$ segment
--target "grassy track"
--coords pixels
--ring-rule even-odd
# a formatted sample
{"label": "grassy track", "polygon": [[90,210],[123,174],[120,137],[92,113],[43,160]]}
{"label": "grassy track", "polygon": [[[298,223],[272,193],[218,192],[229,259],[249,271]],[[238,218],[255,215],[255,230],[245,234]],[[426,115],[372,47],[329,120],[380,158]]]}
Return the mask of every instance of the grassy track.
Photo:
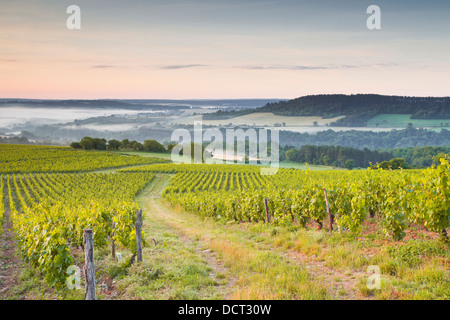
{"label": "grassy track", "polygon": [[194,243],[205,250],[200,251],[206,255],[205,259],[209,262],[213,270],[217,270],[216,275],[227,288],[220,293],[225,294],[225,298],[234,299],[325,299],[329,297],[325,286],[319,282],[314,280],[305,267],[293,263],[280,253],[273,250],[264,243],[259,243],[250,237],[253,233],[248,233],[245,229],[235,228],[211,221],[206,221],[194,215],[182,212],[169,207],[161,199],[156,196],[157,192],[163,190],[157,185],[164,185],[161,181],[155,180],[155,187],[150,189],[148,197],[142,197],[146,223],[150,225],[165,225],[172,229],[178,239],[184,239],[184,243]]}
{"label": "grassy track", "polygon": [[[152,300],[165,299],[222,299],[227,284],[222,279],[221,269],[215,266],[213,257],[208,257],[199,243],[186,238],[179,234],[169,225],[159,218],[160,213],[158,209],[151,205],[150,200],[158,198],[170,179],[170,175],[157,175],[149,186],[139,197],[144,213],[144,229],[148,246],[143,249],[143,263],[133,265],[127,269],[121,267],[120,263],[110,261],[104,266],[110,276],[117,279],[117,288],[120,292],[119,299],[147,299]],[[123,277],[119,273],[124,273]]]}

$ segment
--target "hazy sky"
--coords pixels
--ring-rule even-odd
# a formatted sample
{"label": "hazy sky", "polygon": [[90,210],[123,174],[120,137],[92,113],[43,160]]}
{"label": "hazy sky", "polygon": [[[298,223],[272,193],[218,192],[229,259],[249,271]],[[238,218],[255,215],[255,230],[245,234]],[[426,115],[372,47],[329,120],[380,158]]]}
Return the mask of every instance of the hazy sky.
{"label": "hazy sky", "polygon": [[[419,1],[415,0],[328,0],[322,1],[302,0],[82,0],[0,0],[0,98],[240,98],[293,98],[308,94],[331,93],[372,93],[417,96],[450,96],[450,0]],[[66,26],[67,6],[77,4],[81,9],[81,30],[69,30]],[[370,30],[366,27],[367,7],[374,4],[381,8],[381,30]]]}

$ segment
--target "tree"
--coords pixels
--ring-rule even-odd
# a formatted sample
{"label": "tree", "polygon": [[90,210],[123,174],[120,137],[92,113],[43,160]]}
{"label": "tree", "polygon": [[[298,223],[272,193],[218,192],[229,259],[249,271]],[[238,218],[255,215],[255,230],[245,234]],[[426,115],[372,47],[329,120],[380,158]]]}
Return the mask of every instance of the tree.
{"label": "tree", "polygon": [[332,158],[327,155],[324,155],[322,160],[324,165],[329,166],[332,160]]}
{"label": "tree", "polygon": [[115,139],[113,139],[108,141],[107,149],[110,150],[118,150],[120,148],[121,144],[121,142]]}
{"label": "tree", "polygon": [[106,150],[106,139],[102,138],[103,139],[98,138],[94,138],[92,139],[93,145],[93,149],[98,150]]}
{"label": "tree", "polygon": [[[379,164],[378,164],[378,167],[381,168],[385,170],[389,169],[389,165],[388,161],[383,161]],[[373,166],[376,168],[377,166]]]}
{"label": "tree", "polygon": [[152,152],[163,153],[167,151],[165,147],[162,144],[155,140],[145,140],[143,146],[144,150],[148,152]]}
{"label": "tree", "polygon": [[121,148],[124,149],[130,149],[132,148],[132,144],[130,143],[129,139],[123,139],[121,143]]}
{"label": "tree", "polygon": [[298,153],[299,153],[297,149],[291,149],[287,151],[286,152],[286,159],[293,162],[297,162],[298,160]]}
{"label": "tree", "polygon": [[140,143],[136,141],[133,141],[132,144],[132,149],[136,151],[143,151],[144,149],[144,148],[143,144]]}
{"label": "tree", "polygon": [[344,148],[339,148],[339,151],[337,156],[337,160],[340,165],[339,166],[341,167],[345,165],[346,158],[345,153],[343,149]]}
{"label": "tree", "polygon": [[354,160],[352,159],[347,159],[344,164],[344,167],[350,170],[352,170],[354,167]]}
{"label": "tree", "polygon": [[74,149],[82,149],[82,145],[78,142],[73,142],[70,144],[70,148],[71,147]]}
{"label": "tree", "polygon": [[170,152],[172,152],[172,149],[177,145],[173,143],[169,143],[167,147],[167,151]]}
{"label": "tree", "polygon": [[405,159],[401,158],[394,158],[389,161],[389,165],[393,170],[401,168],[405,168]]}
{"label": "tree", "polygon": [[81,141],[80,142],[81,147],[85,150],[90,150],[94,148],[94,143],[92,138],[90,137],[83,137]]}
{"label": "tree", "polygon": [[[408,168],[408,166],[406,164],[405,159],[401,158],[395,158],[388,161],[384,161],[379,164],[378,165],[378,167],[383,169],[386,170],[390,169],[394,170],[402,168]],[[374,166],[375,169],[377,166]]]}
{"label": "tree", "polygon": [[441,152],[432,158],[433,164],[438,165],[440,164],[440,159],[442,158],[447,159],[450,157],[446,154],[447,153]]}

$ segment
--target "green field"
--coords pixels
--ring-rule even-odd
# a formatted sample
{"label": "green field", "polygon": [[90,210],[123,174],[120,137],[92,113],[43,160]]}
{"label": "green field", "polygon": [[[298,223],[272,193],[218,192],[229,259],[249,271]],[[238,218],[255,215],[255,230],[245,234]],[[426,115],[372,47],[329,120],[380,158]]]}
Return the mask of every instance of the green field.
{"label": "green field", "polygon": [[317,171],[330,170],[341,170],[343,169],[325,166],[306,164],[308,165],[289,161],[284,161],[280,162],[280,168],[290,168],[302,170],[306,170],[308,168],[311,170]]}
{"label": "green field", "polygon": [[115,153],[121,154],[138,156],[142,157],[159,158],[167,160],[171,160],[171,154],[169,153],[163,153],[147,152],[127,151],[115,151]]}
{"label": "green field", "polygon": [[408,125],[408,123],[412,123],[414,127],[427,127],[450,128],[450,119],[410,119],[411,115],[399,114],[378,114],[367,122],[368,127],[393,128],[406,128]]}
{"label": "green field", "polygon": [[[306,170],[304,169],[309,168],[311,170],[320,170],[318,171],[325,170],[340,170],[339,168],[335,168],[331,167],[316,165],[309,165],[311,164],[305,165],[305,164],[288,161],[281,161],[279,165],[280,168],[292,168],[302,170]],[[116,152],[120,154],[125,154],[146,157],[157,158],[161,158],[167,160],[171,160],[171,154],[169,153],[162,153],[140,152],[133,152],[124,151],[120,152]]]}

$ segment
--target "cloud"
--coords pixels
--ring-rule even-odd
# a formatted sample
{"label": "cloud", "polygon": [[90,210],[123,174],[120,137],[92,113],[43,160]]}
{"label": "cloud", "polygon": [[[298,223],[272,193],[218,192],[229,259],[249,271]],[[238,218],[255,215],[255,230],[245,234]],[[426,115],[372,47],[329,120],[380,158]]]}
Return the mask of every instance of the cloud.
{"label": "cloud", "polygon": [[[188,68],[205,67],[210,65],[200,64],[180,64],[178,65],[165,65],[156,67],[154,66],[147,65],[143,65],[140,67],[147,68],[156,68],[165,70],[169,70],[184,69]],[[120,65],[122,66],[103,64],[100,64],[96,65],[91,65],[90,68],[95,69],[99,69],[118,68],[134,68],[137,66],[125,65]]]}
{"label": "cloud", "polygon": [[94,65],[92,66],[91,67],[91,68],[96,69],[104,69],[109,68],[113,68],[116,66],[110,65]]}
{"label": "cloud", "polygon": [[314,66],[298,65],[250,65],[238,66],[234,68],[252,70],[324,70],[345,69],[349,69],[371,67],[386,67],[397,66],[397,63],[382,63],[378,64],[371,64],[349,65],[318,65]]}
{"label": "cloud", "polygon": [[274,69],[283,70],[313,70],[328,69],[327,67],[323,66],[313,66],[293,65],[249,65],[245,66],[240,66],[236,68],[255,70],[276,70]]}
{"label": "cloud", "polygon": [[179,69],[193,68],[200,67],[205,67],[209,65],[199,64],[187,64],[185,65],[169,65],[161,66],[160,69],[170,70]]}

